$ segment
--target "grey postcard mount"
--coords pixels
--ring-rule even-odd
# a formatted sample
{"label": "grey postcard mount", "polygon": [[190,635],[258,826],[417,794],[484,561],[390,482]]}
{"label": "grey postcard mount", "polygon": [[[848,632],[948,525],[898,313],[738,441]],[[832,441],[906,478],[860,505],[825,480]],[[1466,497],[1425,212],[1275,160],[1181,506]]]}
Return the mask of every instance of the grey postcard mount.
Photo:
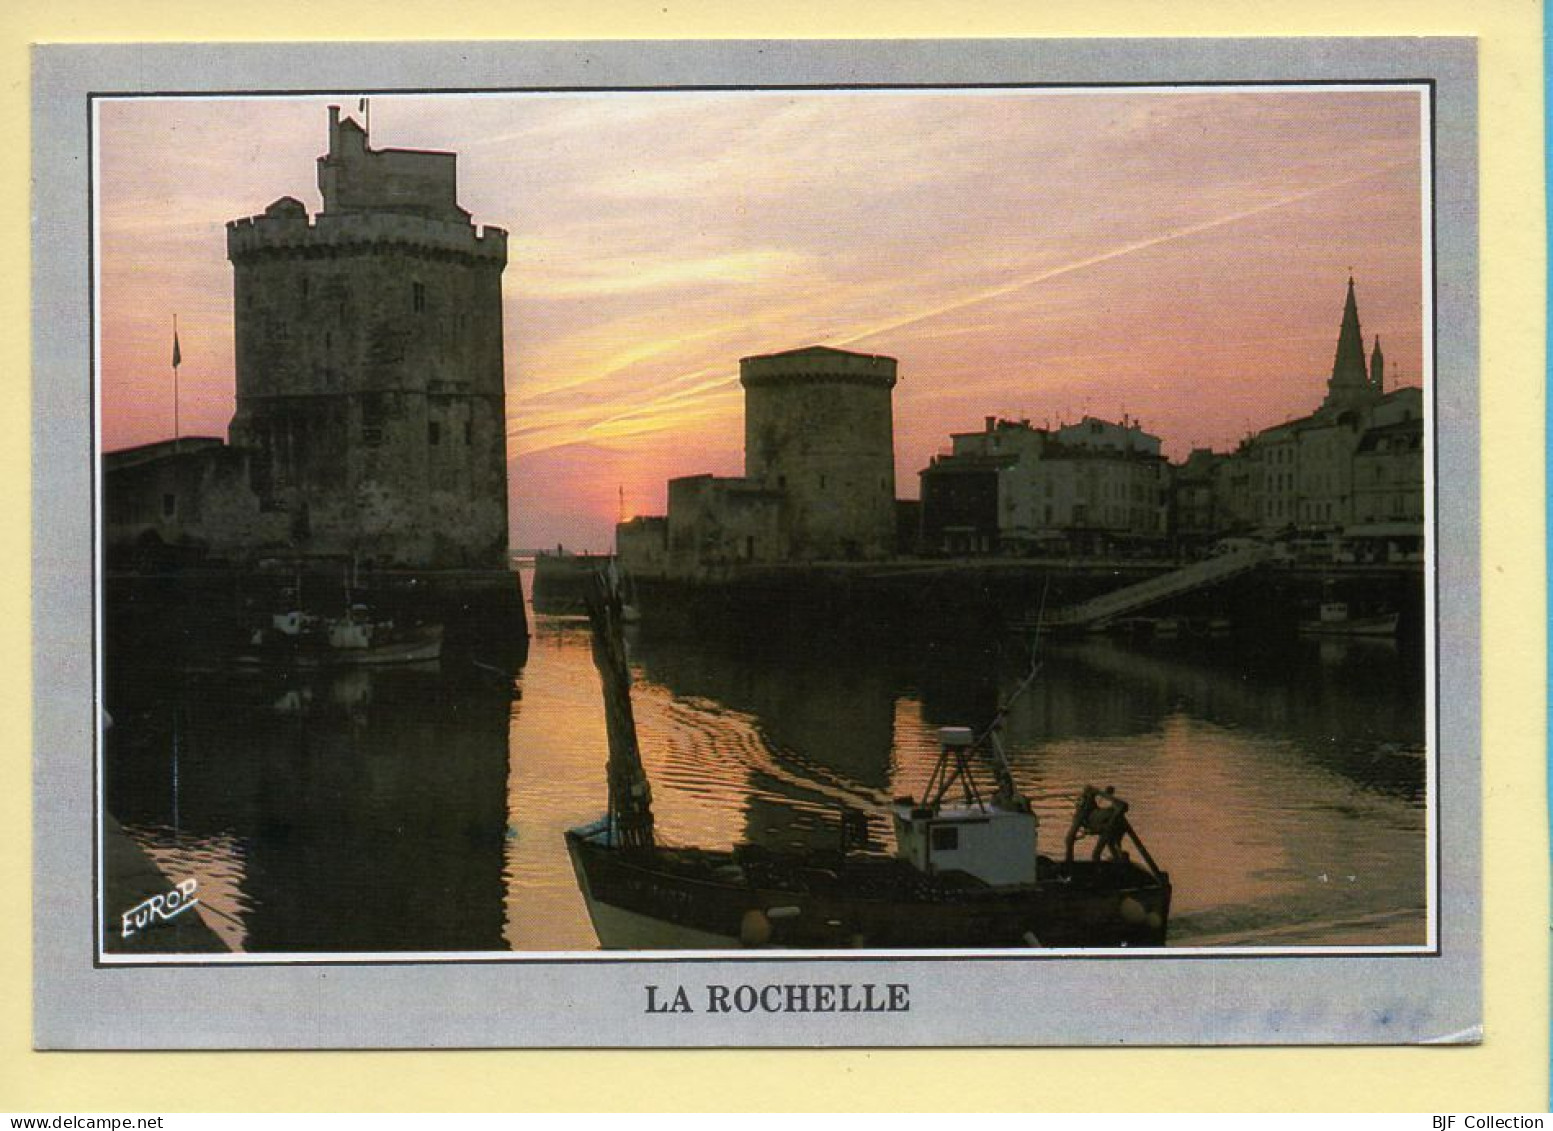
{"label": "grey postcard mount", "polygon": [[1476,87],[1468,40],[1331,40],[75,46],[36,49],[34,120],[36,1043],[47,1048],[1395,1043],[1474,1041],[1479,1033]]}

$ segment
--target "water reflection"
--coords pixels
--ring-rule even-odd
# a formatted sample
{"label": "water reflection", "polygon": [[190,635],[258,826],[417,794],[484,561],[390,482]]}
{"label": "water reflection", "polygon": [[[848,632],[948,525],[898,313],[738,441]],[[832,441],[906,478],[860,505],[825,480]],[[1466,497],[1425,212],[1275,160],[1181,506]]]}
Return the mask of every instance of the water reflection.
{"label": "water reflection", "polygon": [[[1175,875],[1174,943],[1424,943],[1424,703],[1421,672],[1394,648],[1298,641],[1279,655],[1239,650],[1227,642],[1138,646],[1100,640],[1046,646],[1042,676],[1009,715],[1003,735],[1020,785],[1036,802],[1048,852],[1059,846],[1075,795],[1088,783],[1113,784],[1134,802],[1140,828],[1155,854]],[[693,777],[702,793],[724,789],[746,798],[745,839],[771,845],[836,843],[840,804],[874,804],[899,793],[921,794],[935,758],[938,725],[983,725],[1024,674],[1028,658],[1018,648],[941,653],[928,663],[907,655],[847,652],[790,643],[756,652],[704,644],[695,652],[645,639],[638,644],[639,698],[700,705],[699,726],[727,728],[731,741],[699,743],[717,762]],[[674,743],[673,725],[648,729],[645,754],[651,764],[656,743]],[[691,822],[689,841],[719,848],[733,842]],[[660,808],[693,808],[689,798],[658,789]],[[873,835],[888,845],[889,826],[876,817]]]}
{"label": "water reflection", "polygon": [[429,668],[365,669],[287,677],[271,673],[186,672],[169,679],[121,682],[107,745],[107,805],[126,831],[170,877],[195,876],[211,899],[213,928],[248,951],[288,951],[493,949],[500,947],[508,700],[468,681],[450,680],[434,664]]}
{"label": "water reflection", "polygon": [[[199,876],[206,920],[229,947],[256,952],[439,950],[575,951],[596,947],[563,841],[564,830],[599,816],[605,806],[605,733],[584,621],[536,617],[527,667],[506,687],[479,666],[447,656],[439,666],[281,676],[110,667],[107,803],[130,837],[170,876]],[[1112,784],[1133,802],[1140,832],[1175,881],[1174,945],[1425,942],[1424,676],[1418,656],[1385,643],[1296,641],[1276,652],[1244,650],[1227,641],[1139,645],[1097,640],[1045,646],[1043,675],[1009,715],[1004,736],[1018,782],[1037,804],[1046,851],[1059,848],[1073,797],[1086,783]],[[758,647],[656,638],[644,631],[633,638],[636,714],[661,837],[685,845],[835,846],[844,807],[869,811],[871,839],[889,848],[891,831],[878,807],[895,795],[921,792],[936,755],[937,726],[984,724],[1023,675],[1028,659],[1016,642],[982,641],[921,651],[772,639]]]}

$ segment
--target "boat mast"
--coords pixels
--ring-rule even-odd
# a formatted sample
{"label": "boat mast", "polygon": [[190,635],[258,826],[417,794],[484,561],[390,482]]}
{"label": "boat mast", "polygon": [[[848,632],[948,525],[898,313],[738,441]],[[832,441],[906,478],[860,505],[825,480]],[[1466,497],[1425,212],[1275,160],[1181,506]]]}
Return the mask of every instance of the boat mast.
{"label": "boat mast", "polygon": [[649,850],[655,845],[650,785],[640,755],[630,694],[630,673],[623,630],[622,611],[623,600],[618,575],[611,564],[591,575],[585,593],[592,628],[592,653],[601,678],[609,747],[608,778],[610,828],[613,845],[626,850]]}

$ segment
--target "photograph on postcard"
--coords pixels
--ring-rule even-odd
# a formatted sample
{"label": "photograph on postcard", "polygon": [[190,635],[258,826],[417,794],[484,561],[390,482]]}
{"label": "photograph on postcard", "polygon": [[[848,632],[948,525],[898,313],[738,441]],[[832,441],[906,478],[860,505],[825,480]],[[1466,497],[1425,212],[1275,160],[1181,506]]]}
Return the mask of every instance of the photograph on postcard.
{"label": "photograph on postcard", "polygon": [[1431,950],[1434,946],[1431,89],[1425,82],[939,88],[523,91],[99,97],[92,102],[102,710],[98,877],[101,960],[691,951]]}
{"label": "photograph on postcard", "polygon": [[1476,57],[1470,40],[1281,40],[210,45],[42,48],[34,56],[35,1038],[45,1048],[660,1047],[1473,1042],[1480,1039]]}

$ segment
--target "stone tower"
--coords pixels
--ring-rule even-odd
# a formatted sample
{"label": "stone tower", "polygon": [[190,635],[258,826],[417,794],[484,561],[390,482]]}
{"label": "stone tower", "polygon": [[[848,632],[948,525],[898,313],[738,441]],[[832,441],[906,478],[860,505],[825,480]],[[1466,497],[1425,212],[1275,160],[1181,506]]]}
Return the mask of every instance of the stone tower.
{"label": "stone tower", "polygon": [[892,390],[898,380],[896,359],[820,346],[741,359],[741,382],[745,392],[745,476],[783,494],[783,525],[788,557],[793,560],[871,559],[889,557],[895,541]]}
{"label": "stone tower", "polygon": [[230,427],[232,445],[251,451],[251,482],[265,509],[288,514],[292,544],[299,552],[354,554],[363,565],[504,568],[507,564],[507,488],[501,278],[506,262],[506,232],[494,227],[477,228],[457,202],[455,153],[371,148],[362,126],[330,107],[328,152],[317,160],[323,210],[311,218],[301,201],[283,196],[260,215],[228,223],[228,257],[234,266],[237,410]]}
{"label": "stone tower", "polygon": [[1379,399],[1378,385],[1371,380],[1366,364],[1354,288],[1354,279],[1350,277],[1333,367],[1323,408],[1338,410],[1365,407]]}

